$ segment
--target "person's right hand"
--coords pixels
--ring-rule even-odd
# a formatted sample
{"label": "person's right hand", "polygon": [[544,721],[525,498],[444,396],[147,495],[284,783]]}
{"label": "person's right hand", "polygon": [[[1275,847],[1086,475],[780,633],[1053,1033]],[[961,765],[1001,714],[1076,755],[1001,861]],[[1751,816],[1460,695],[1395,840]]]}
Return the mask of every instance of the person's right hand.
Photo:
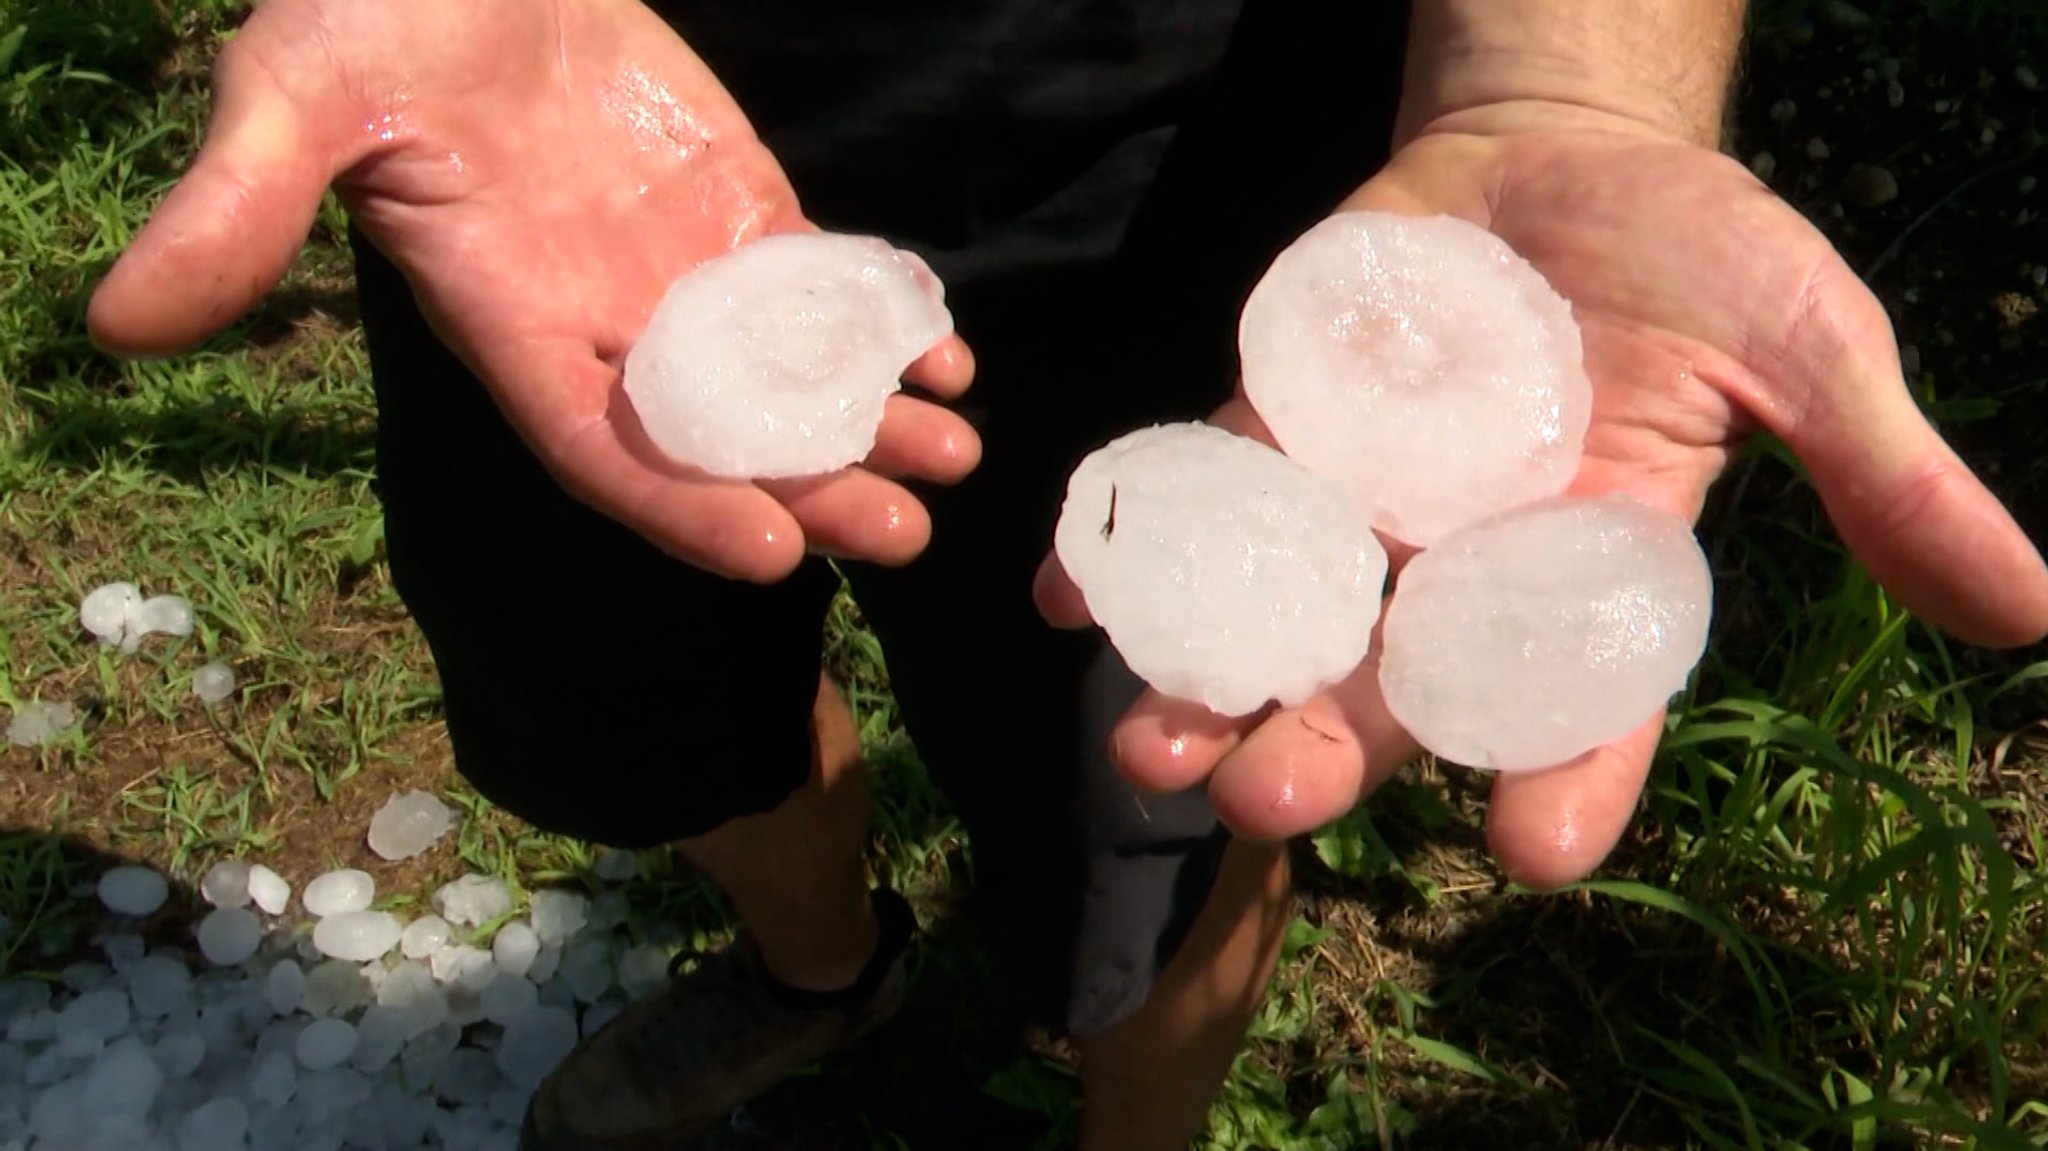
{"label": "person's right hand", "polygon": [[[633,417],[619,385],[625,355],[671,279],[707,259],[769,233],[810,228],[784,175],[722,85],[668,26],[635,0],[268,0],[225,47],[217,64],[213,126],[196,161],[95,292],[87,320],[97,342],[121,354],[164,354],[188,347],[234,322],[278,282],[306,240],[325,188],[332,184],[366,236],[404,271],[437,333],[484,382],[536,455],[568,492],[685,561],[735,578],[771,582],[793,571],[807,550],[889,564],[908,563],[928,543],[931,521],[917,499],[887,476],[956,482],[979,462],[979,438],[959,415],[909,394],[891,397],[875,450],[864,465],[818,479],[749,483],[713,479],[663,460]],[[959,395],[973,375],[967,348],[955,337],[932,349],[905,377],[943,399]]]}

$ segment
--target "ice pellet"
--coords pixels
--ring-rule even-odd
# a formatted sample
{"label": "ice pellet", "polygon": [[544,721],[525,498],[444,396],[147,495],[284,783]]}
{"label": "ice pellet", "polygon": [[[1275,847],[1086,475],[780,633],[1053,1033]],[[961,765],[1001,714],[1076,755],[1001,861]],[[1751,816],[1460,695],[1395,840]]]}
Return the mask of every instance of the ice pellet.
{"label": "ice pellet", "polygon": [[10,745],[24,747],[38,747],[52,744],[71,732],[78,723],[76,710],[70,703],[34,700],[23,702],[11,717],[7,729],[7,737]]}
{"label": "ice pellet", "polygon": [[201,952],[209,962],[218,966],[234,966],[244,962],[254,955],[261,942],[263,930],[260,921],[247,908],[217,908],[201,920],[196,933]]}
{"label": "ice pellet", "polygon": [[274,916],[283,914],[289,904],[291,887],[280,875],[261,863],[250,866],[249,889],[252,900],[265,914]]}
{"label": "ice pellet", "polygon": [[215,907],[246,907],[251,901],[250,882],[252,867],[244,861],[226,860],[214,864],[202,877],[199,890],[206,902]]}
{"label": "ice pellet", "polygon": [[286,1016],[297,1010],[304,996],[306,985],[306,974],[297,961],[286,957],[280,960],[271,968],[266,977],[264,994],[271,1011],[278,1016]]}
{"label": "ice pellet", "polygon": [[235,690],[236,678],[232,668],[222,662],[211,662],[194,670],[191,680],[192,693],[205,704],[217,704],[229,698]]}
{"label": "ice pellet", "polygon": [[357,1042],[356,1028],[345,1020],[331,1017],[315,1020],[299,1033],[294,1049],[294,1055],[300,1066],[310,1071],[318,1071],[337,1066],[353,1056]]}
{"label": "ice pellet", "polygon": [[181,1079],[192,1074],[203,1064],[207,1053],[204,1038],[195,1032],[167,1032],[158,1039],[153,1050],[153,1054],[160,1069],[167,1079]]}
{"label": "ice pellet", "polygon": [[495,979],[481,991],[479,998],[484,1019],[501,1026],[509,1025],[539,1005],[539,993],[534,984],[525,979],[507,976]]}
{"label": "ice pellet", "polygon": [[301,894],[301,901],[306,911],[317,918],[364,910],[369,907],[374,897],[375,887],[373,878],[366,872],[356,869],[339,869],[319,875],[307,884]]}
{"label": "ice pellet", "polygon": [[1591,499],[1550,499],[1515,509],[1456,532],[1413,560],[1403,572],[1385,622],[1379,680],[1390,712],[1422,745],[1449,761],[1473,767],[1506,771],[1550,767],[1623,736],[1650,718],[1685,682],[1704,650],[1711,610],[1711,575],[1705,558],[1686,522],[1622,495]]}
{"label": "ice pellet", "polygon": [[96,1119],[108,1114],[141,1117],[148,1113],[164,1080],[164,1075],[147,1049],[137,1038],[129,1037],[111,1046],[90,1071],[82,1100],[83,1104]]}
{"label": "ice pellet", "polygon": [[413,790],[390,798],[373,817],[368,833],[368,844],[374,853],[387,860],[401,860],[423,853],[455,824],[455,813],[437,797],[423,791]]}
{"label": "ice pellet", "polygon": [[183,962],[171,955],[155,953],[138,960],[129,973],[129,992],[136,1014],[146,1019],[158,1019],[170,1015],[188,998],[192,976]]}
{"label": "ice pellet", "polygon": [[193,613],[189,601],[180,595],[159,595],[143,600],[136,609],[133,621],[135,629],[144,634],[159,633],[182,637],[190,635],[193,629]]}
{"label": "ice pellet", "polygon": [[1054,539],[1058,560],[1081,591],[1090,613],[1132,670],[1165,695],[1196,701],[1223,715],[1246,715],[1272,700],[1295,705],[1352,671],[1365,657],[1380,607],[1388,560],[1363,513],[1347,505],[1336,489],[1272,448],[1213,426],[1191,423],[1143,429],[1120,438],[1086,457],[1071,475]]}
{"label": "ice pellet", "polygon": [[667,982],[670,957],[666,950],[654,944],[642,944],[629,949],[620,957],[617,970],[619,986],[634,1000],[648,997],[661,989]]}
{"label": "ice pellet", "polygon": [[582,931],[586,924],[587,901],[584,896],[573,892],[554,890],[534,891],[530,899],[531,926],[542,943],[559,943]]}
{"label": "ice pellet", "polygon": [[80,625],[103,644],[117,645],[123,642],[142,603],[139,588],[131,582],[118,581],[96,587],[83,598],[78,612]]}
{"label": "ice pellet", "polygon": [[422,959],[430,957],[448,942],[451,932],[449,923],[437,915],[428,915],[415,920],[405,926],[401,934],[400,947],[404,956],[409,959]]}
{"label": "ice pellet", "polygon": [[537,1007],[507,1026],[496,1053],[497,1067],[517,1086],[532,1091],[580,1041],[577,1023],[573,1013],[559,1008]]}
{"label": "ice pellet", "polygon": [[100,877],[97,889],[99,897],[106,907],[117,914],[143,918],[155,913],[167,900],[169,889],[165,876],[153,869],[140,866],[121,866],[109,870]]}
{"label": "ice pellet", "polygon": [[315,926],[313,934],[314,943],[324,956],[360,963],[367,963],[385,956],[398,942],[403,929],[397,919],[389,913],[376,911],[347,911],[321,919]]}
{"label": "ice pellet", "polygon": [[494,937],[492,947],[494,960],[501,972],[523,980],[531,969],[539,951],[540,941],[533,928],[524,921],[515,920],[502,926]]}
{"label": "ice pellet", "polygon": [[899,390],[901,372],[953,330],[941,284],[920,258],[871,237],[807,233],[767,236],[701,264],[671,283],[625,360],[623,388],[652,442],[675,461],[724,477],[761,478],[825,474],[861,461],[872,448],[888,397]]}
{"label": "ice pellet", "polygon": [[176,1127],[177,1151],[237,1151],[244,1146],[249,1129],[250,1117],[246,1106],[238,1099],[228,1097],[211,1099],[186,1114]]}
{"label": "ice pellet", "polygon": [[1453,529],[1505,508],[1560,493],[1577,473],[1593,395],[1571,306],[1519,255],[1491,232],[1461,219],[1347,210],[1310,228],[1278,256],[1246,299],[1239,330],[1243,391],[1286,454],[1331,480],[1387,534],[1413,545],[1427,547]]}
{"label": "ice pellet", "polygon": [[432,895],[432,902],[438,914],[452,925],[477,926],[501,917],[512,909],[512,897],[504,882],[495,878],[470,873],[442,886]]}

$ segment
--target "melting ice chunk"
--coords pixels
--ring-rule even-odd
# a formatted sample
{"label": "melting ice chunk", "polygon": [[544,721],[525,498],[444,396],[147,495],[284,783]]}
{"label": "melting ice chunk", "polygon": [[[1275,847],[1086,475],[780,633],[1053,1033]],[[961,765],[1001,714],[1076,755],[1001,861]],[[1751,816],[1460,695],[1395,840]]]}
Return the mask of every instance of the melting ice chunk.
{"label": "melting ice chunk", "polygon": [[1054,541],[1059,560],[1082,593],[1091,614],[1133,671],[1166,695],[1197,701],[1224,715],[1246,715],[1272,700],[1294,705],[1353,670],[1364,659],[1379,610],[1388,561],[1363,512],[1347,505],[1336,489],[1272,448],[1207,424],[1177,424],[1132,432],[1088,456],[1072,473]]}
{"label": "melting ice chunk", "polygon": [[316,917],[324,917],[366,909],[372,901],[375,889],[374,878],[359,869],[339,869],[322,874],[309,882],[301,894],[301,901],[307,912]]}
{"label": "melting ice chunk", "polygon": [[1246,300],[1239,331],[1244,392],[1286,454],[1336,483],[1391,537],[1427,547],[1449,531],[1494,512],[1562,492],[1577,470],[1591,411],[1591,389],[1571,308],[1529,264],[1492,233],[1461,219],[1351,211],[1329,216],[1280,254]]}
{"label": "melting ice chunk", "polygon": [[495,878],[469,873],[439,888],[432,896],[433,905],[442,918],[452,924],[476,927],[506,914],[512,907],[512,898],[504,882]]}
{"label": "melting ice chunk", "polygon": [[246,907],[251,901],[250,882],[251,868],[248,863],[237,860],[224,860],[213,865],[203,876],[200,885],[201,896],[211,905],[217,907]]}
{"label": "melting ice chunk", "polygon": [[873,446],[887,397],[899,390],[901,372],[953,330],[942,287],[921,259],[875,238],[832,234],[785,234],[762,238],[700,265],[672,283],[625,361],[624,389],[649,436],[664,454],[720,477],[759,478],[824,474],[862,460]]}
{"label": "melting ice chunk", "polygon": [[232,966],[244,962],[253,956],[261,941],[262,929],[260,921],[247,908],[217,908],[202,919],[196,931],[198,944],[204,957],[211,963],[220,966]]}
{"label": "melting ice chunk", "polygon": [[191,681],[192,692],[201,702],[209,705],[219,703],[230,697],[235,690],[236,680],[233,670],[225,663],[213,662],[194,670]]}
{"label": "melting ice chunk", "polygon": [[190,635],[193,628],[193,615],[190,602],[180,595],[157,595],[144,600],[137,606],[132,621],[134,629],[143,634],[160,633],[183,637]]}
{"label": "melting ice chunk", "polygon": [[398,943],[402,930],[399,920],[387,912],[360,910],[344,912],[323,918],[315,925],[313,935],[314,945],[326,957],[364,964],[382,958]]}
{"label": "melting ice chunk", "polygon": [[389,799],[372,818],[368,833],[368,846],[385,860],[402,860],[424,852],[454,825],[454,813],[445,803],[427,792],[412,790]]}
{"label": "melting ice chunk", "polygon": [[557,890],[540,890],[532,893],[530,900],[532,928],[542,943],[561,943],[585,928],[588,901],[579,893]]}
{"label": "melting ice chunk", "polygon": [[25,701],[12,716],[6,730],[10,745],[26,747],[44,746],[55,742],[67,734],[77,723],[76,711],[69,702]]}
{"label": "melting ice chunk", "polygon": [[96,587],[83,598],[79,610],[79,620],[82,627],[104,644],[117,645],[124,642],[142,602],[139,590],[135,584],[123,580]]}
{"label": "melting ice chunk", "polygon": [[162,874],[150,868],[139,866],[120,866],[109,870],[101,876],[97,888],[102,904],[117,914],[138,917],[151,915],[164,905],[168,895],[168,882]]}
{"label": "melting ice chunk", "polygon": [[1712,578],[1705,558],[1686,522],[1618,495],[1589,500],[1554,498],[1509,511],[1456,532],[1414,559],[1402,573],[1384,625],[1380,677],[1388,709],[1426,748],[1457,764],[1504,771],[1551,767],[1621,736],[1645,721],[1680,688],[1703,653],[1711,614]]}
{"label": "melting ice chunk", "polygon": [[250,869],[249,888],[252,901],[265,913],[273,916],[282,914],[288,906],[291,892],[290,884],[272,869],[262,864],[253,864]]}

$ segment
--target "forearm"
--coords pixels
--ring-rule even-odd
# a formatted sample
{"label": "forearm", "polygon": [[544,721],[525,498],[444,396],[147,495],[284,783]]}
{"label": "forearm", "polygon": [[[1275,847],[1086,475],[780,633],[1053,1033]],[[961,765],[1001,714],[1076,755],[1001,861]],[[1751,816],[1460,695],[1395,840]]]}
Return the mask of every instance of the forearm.
{"label": "forearm", "polygon": [[1427,128],[1452,126],[1481,116],[1510,125],[1535,109],[1581,109],[1589,122],[1632,123],[1713,148],[1719,144],[1724,106],[1742,31],[1744,0],[1414,0],[1401,114],[1396,127],[1397,142],[1404,142]]}

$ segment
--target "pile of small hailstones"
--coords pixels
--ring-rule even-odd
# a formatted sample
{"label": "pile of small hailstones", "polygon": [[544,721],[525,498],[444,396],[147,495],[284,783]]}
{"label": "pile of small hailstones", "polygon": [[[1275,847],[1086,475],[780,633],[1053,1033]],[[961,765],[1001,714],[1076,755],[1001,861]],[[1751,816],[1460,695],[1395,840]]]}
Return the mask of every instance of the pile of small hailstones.
{"label": "pile of small hailstones", "polygon": [[[105,647],[118,648],[124,655],[137,653],[148,635],[190,636],[194,626],[191,602],[178,595],[158,595],[145,598],[136,584],[120,581],[98,586],[84,597],[78,609],[79,624]],[[39,748],[70,736],[80,722],[75,707],[66,701],[30,700],[18,707],[10,718],[6,733],[10,745]],[[192,693],[204,704],[211,705],[227,699],[236,687],[233,670],[217,661],[194,670],[191,680]]]}
{"label": "pile of small hailstones", "polygon": [[[424,1147],[463,1151],[513,1148],[529,1095],[577,1042],[665,981],[668,950],[653,938],[629,939],[624,892],[612,884],[635,874],[633,856],[607,852],[596,867],[597,893],[536,889],[522,903],[501,879],[468,874],[433,893],[432,913],[407,921],[376,907],[374,878],[361,870],[334,870],[309,879],[293,904],[290,882],[262,863],[227,860],[205,872],[198,891],[211,909],[196,927],[191,948],[149,944],[140,932],[168,901],[168,880],[148,867],[110,869],[96,885],[109,917],[94,942],[103,958],[74,962],[55,983],[29,977],[0,982],[0,1147],[13,1151],[410,1151]],[[449,813],[430,797],[415,793],[392,800],[372,824],[371,846],[385,858],[415,853],[447,830]]]}

